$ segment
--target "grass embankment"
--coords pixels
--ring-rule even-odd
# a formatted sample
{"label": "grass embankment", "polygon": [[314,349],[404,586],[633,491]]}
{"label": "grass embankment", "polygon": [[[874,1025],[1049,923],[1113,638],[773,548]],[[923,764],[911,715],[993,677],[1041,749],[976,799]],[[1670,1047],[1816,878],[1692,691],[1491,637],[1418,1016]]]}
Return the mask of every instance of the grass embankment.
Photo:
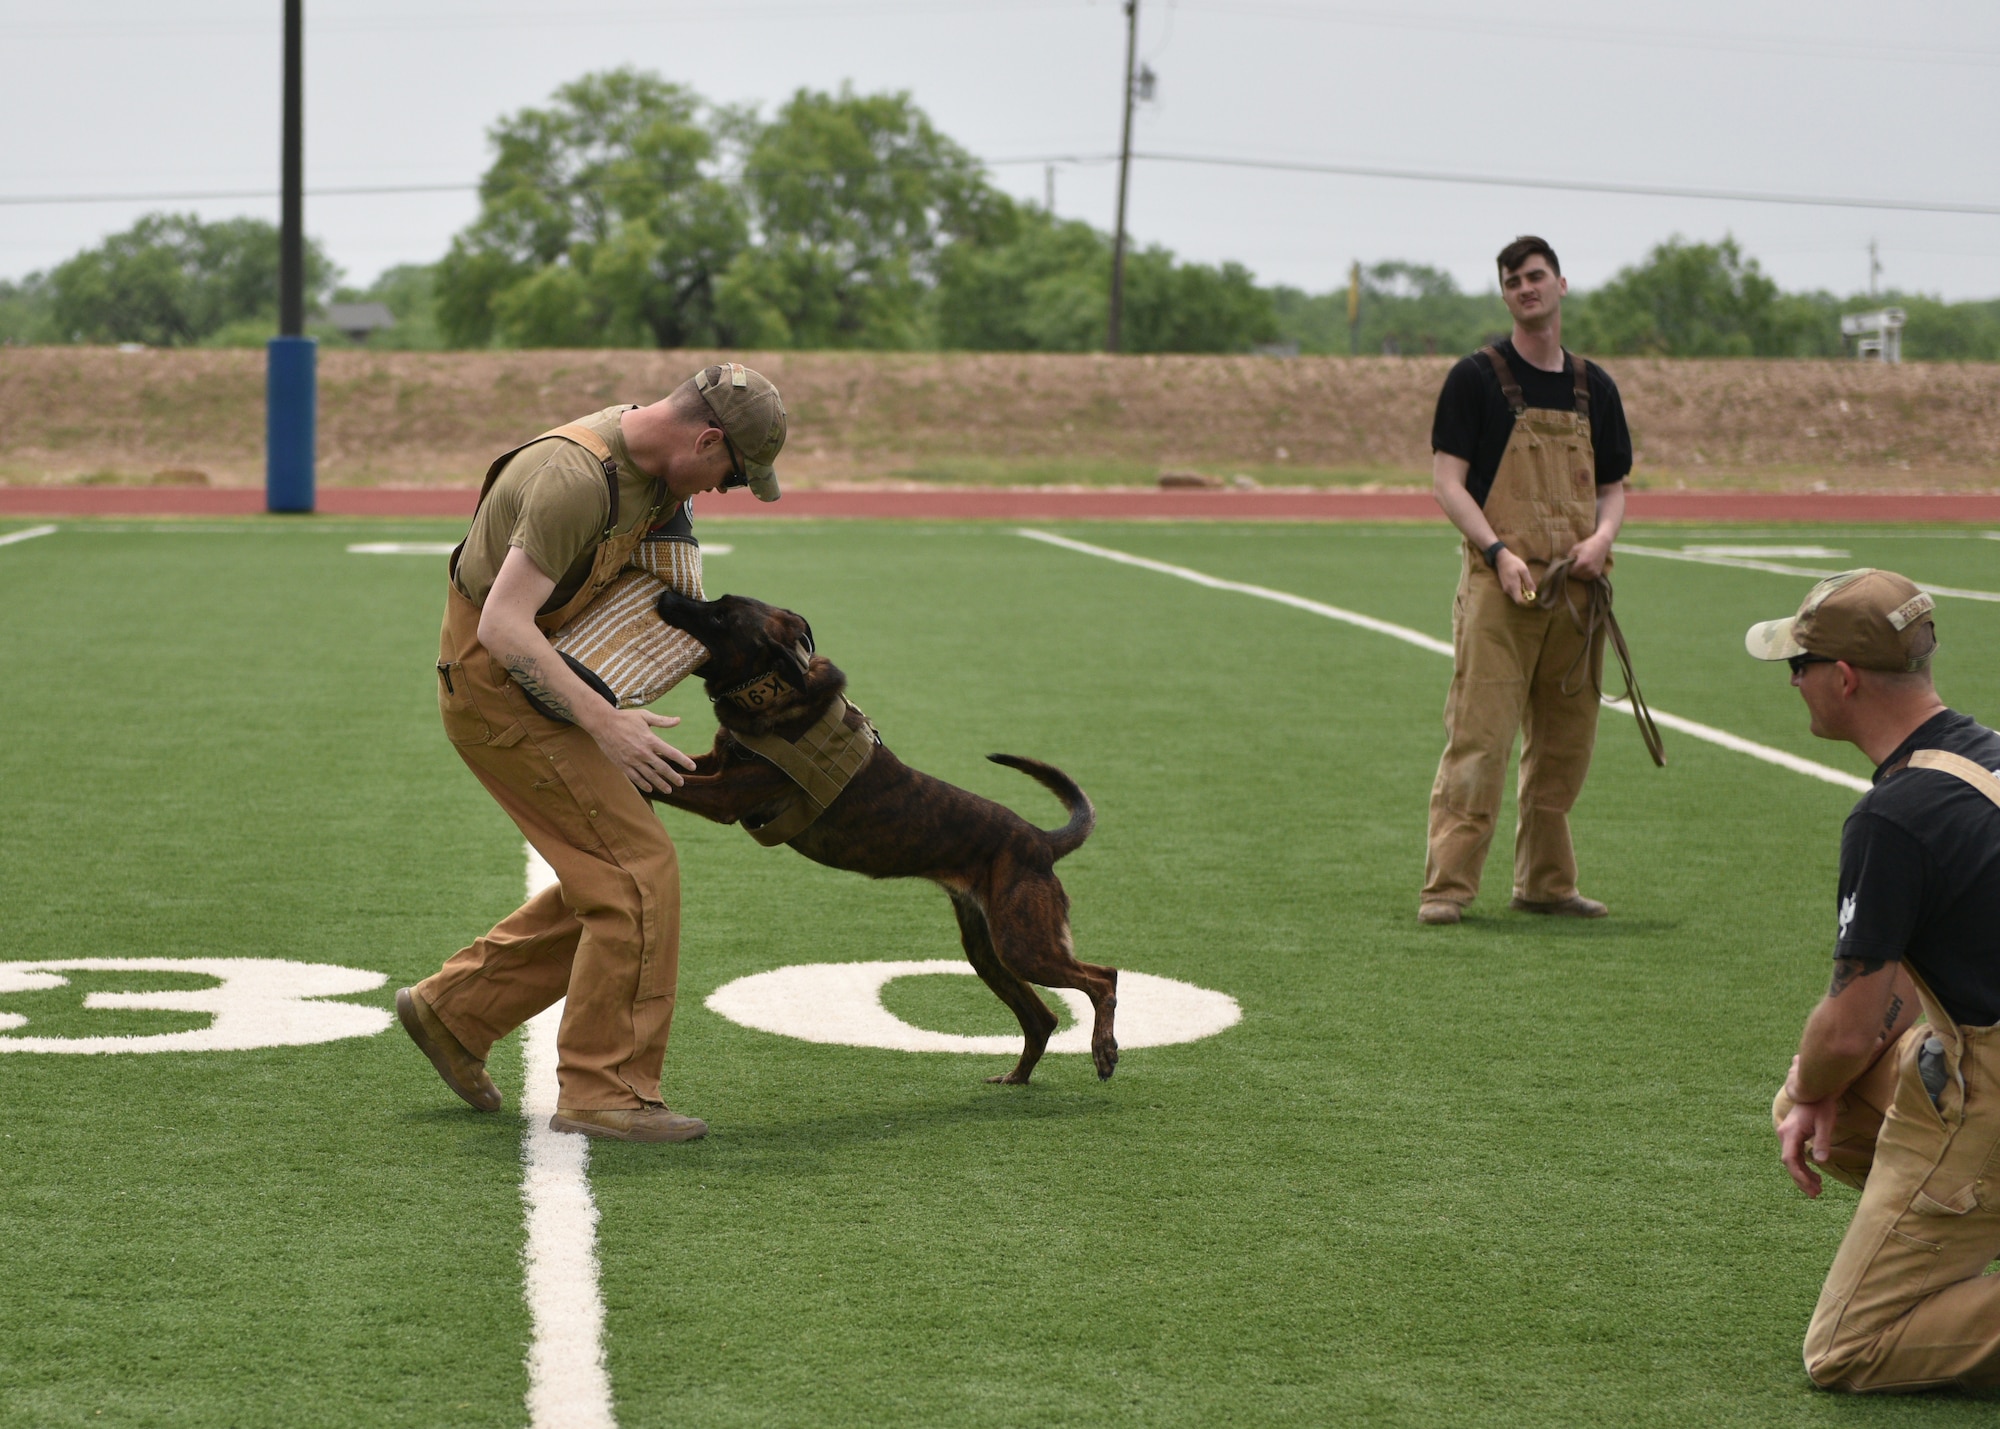
{"label": "grass embankment", "polygon": [[[782,384],[793,421],[784,474],[797,487],[850,482],[1149,485],[1171,470],[1268,485],[1421,486],[1428,480],[1430,418],[1448,358],[1133,357],[977,354],[737,353]],[[2000,365],[1864,365],[1860,363],[1622,359],[1609,363],[1623,390],[1637,445],[1639,480],[1655,487],[1878,490],[1985,489],[2000,484]],[[617,401],[650,400],[716,354],[643,352],[379,353],[329,350],[320,357],[319,476],[326,485],[474,485],[494,454],[538,431]],[[0,480],[257,485],[263,465],[263,358],[260,352],[0,349]]]}

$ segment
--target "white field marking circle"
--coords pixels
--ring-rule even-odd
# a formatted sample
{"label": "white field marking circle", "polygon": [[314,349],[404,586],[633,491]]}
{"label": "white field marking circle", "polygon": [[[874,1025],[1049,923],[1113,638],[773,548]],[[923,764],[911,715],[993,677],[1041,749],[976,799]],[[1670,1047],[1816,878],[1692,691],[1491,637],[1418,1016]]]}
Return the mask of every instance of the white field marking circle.
{"label": "white field marking circle", "polygon": [[[706,1007],[741,1026],[811,1042],[918,1052],[1001,1054],[1019,1051],[1019,1034],[992,1036],[955,1035],[916,1027],[893,1015],[881,1002],[882,987],[896,978],[926,975],[975,975],[969,964],[951,959],[795,965],[735,979],[707,997]],[[1241,1009],[1233,997],[1173,979],[1121,970],[1118,977],[1116,1031],[1121,1050],[1193,1042],[1220,1033],[1240,1021]],[[1093,1014],[1088,998],[1078,990],[1054,989],[1072,1013],[1073,1025],[1051,1038],[1047,1052],[1089,1054]]]}
{"label": "white field marking circle", "polygon": [[[306,1045],[378,1034],[389,1026],[392,1015],[385,1009],[315,999],[371,991],[387,982],[384,973],[338,966],[272,959],[230,958],[84,958],[0,963],[0,998],[9,993],[50,990],[67,984],[64,971],[188,972],[218,979],[214,987],[141,992],[91,992],[84,996],[83,1007],[94,1010],[149,1010],[212,1014],[208,1027],[165,1034],[85,1037],[0,1036],[0,1052],[99,1053],[241,1050],[266,1047]],[[0,1010],[0,1030],[28,1026],[28,1017]]]}

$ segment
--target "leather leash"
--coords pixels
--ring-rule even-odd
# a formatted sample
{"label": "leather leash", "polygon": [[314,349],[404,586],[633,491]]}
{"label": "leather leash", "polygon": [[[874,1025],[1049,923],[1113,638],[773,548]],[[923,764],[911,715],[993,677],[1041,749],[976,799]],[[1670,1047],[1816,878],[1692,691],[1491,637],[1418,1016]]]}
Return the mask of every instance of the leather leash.
{"label": "leather leash", "polygon": [[[1549,564],[1536,590],[1536,605],[1546,606],[1560,599],[1584,637],[1584,646],[1560,685],[1566,696],[1580,692],[1580,677],[1599,629],[1606,630],[1618,660],[1629,699],[1642,739],[1656,767],[1665,767],[1663,740],[1636,681],[1629,649],[1613,610],[1613,590],[1607,577],[1577,581],[1586,591],[1584,612],[1579,614],[1570,593],[1570,575],[1574,557],[1566,555]],[[1595,693],[1602,698],[1601,681]]]}

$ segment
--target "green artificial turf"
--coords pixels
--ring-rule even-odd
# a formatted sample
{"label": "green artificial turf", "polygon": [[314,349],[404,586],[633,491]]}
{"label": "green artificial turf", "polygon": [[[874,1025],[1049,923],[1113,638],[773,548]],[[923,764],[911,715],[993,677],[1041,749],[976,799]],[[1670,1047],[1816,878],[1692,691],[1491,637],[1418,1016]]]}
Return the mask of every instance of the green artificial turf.
{"label": "green artificial turf", "polygon": [[[685,1147],[592,1146],[609,1365],[621,1424],[1966,1425],[1991,1423],[1992,1401],[1949,1395],[1859,1402],[1807,1388],[1797,1343],[1854,1198],[1804,1202],[1777,1166],[1766,1106],[1826,971],[1838,829],[1853,794],[1668,732],[1669,768],[1653,770],[1626,718],[1610,710],[1575,824],[1586,890],[1614,907],[1604,923],[1552,923],[1506,912],[1506,835],[1465,924],[1422,930],[1413,921],[1447,660],[1322,617],[1030,542],[1001,525],[714,523],[707,585],[797,607],[903,759],[1056,825],[1055,801],[988,751],[1052,760],[1097,801],[1098,832],[1063,864],[1080,957],[1229,992],[1244,1020],[1204,1042],[1132,1051],[1103,1085],[1082,1056],[1050,1055],[1028,1089],[984,1085],[1012,1059],[811,1045],[733,1025],[702,1005],[727,980],[796,962],[958,957],[949,905],[927,884],[872,884],[672,812],[686,895],[680,997],[665,1085],[673,1105],[711,1120],[710,1138]],[[384,971],[377,1007],[519,901],[522,845],[437,734],[432,691],[441,561],[347,555],[348,541],[448,538],[445,526],[302,522],[81,525],[0,550],[12,631],[0,701],[0,956],[282,956]],[[463,1109],[395,1029],[369,1039],[239,1053],[0,1057],[0,1423],[520,1424],[523,1412],[519,1119]],[[1791,610],[1810,579],[1633,557],[1618,562],[1618,609],[1656,706],[1858,773],[1859,755],[1812,739],[1783,672],[1741,654],[1744,626]],[[1066,535],[1447,634],[1456,548],[1437,527],[1086,525]],[[1825,543],[1929,581],[2000,590],[2000,545],[1950,533],[1795,530],[1739,539]],[[1989,721],[2000,711],[2000,605],[1947,598],[1939,612],[1945,697]],[[884,989],[892,1011],[943,1032],[1005,1033],[1012,1021],[972,978],[908,978]],[[66,990],[0,998],[54,1035],[186,1027],[185,1014],[85,1011],[83,974]],[[703,748],[713,724],[693,684],[662,701]],[[1734,542],[1736,533],[1632,529],[1635,543]],[[512,1040],[495,1057],[511,1098],[520,1078]]]}

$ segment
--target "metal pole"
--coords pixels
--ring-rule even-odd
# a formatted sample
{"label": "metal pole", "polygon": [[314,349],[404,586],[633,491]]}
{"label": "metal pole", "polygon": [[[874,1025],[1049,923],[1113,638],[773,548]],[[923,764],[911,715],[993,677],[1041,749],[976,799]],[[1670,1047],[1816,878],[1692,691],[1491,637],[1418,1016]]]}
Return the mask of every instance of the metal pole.
{"label": "metal pole", "polygon": [[279,334],[267,345],[267,509],[272,512],[312,512],[315,505],[316,343],[303,335],[305,307],[303,209],[303,0],[285,0],[283,59],[284,76],[281,151],[282,185],[279,290]]}
{"label": "metal pole", "polygon": [[1127,51],[1124,73],[1123,116],[1116,225],[1114,244],[1107,342],[1107,352],[1118,353],[1121,349],[1121,338],[1127,205],[1131,151],[1138,0],[1125,0],[1125,11],[1128,22]]}
{"label": "metal pole", "polygon": [[304,333],[304,244],[302,226],[303,151],[302,0],[285,0],[284,20],[282,148],[282,184],[279,321],[279,335],[296,337]]}

